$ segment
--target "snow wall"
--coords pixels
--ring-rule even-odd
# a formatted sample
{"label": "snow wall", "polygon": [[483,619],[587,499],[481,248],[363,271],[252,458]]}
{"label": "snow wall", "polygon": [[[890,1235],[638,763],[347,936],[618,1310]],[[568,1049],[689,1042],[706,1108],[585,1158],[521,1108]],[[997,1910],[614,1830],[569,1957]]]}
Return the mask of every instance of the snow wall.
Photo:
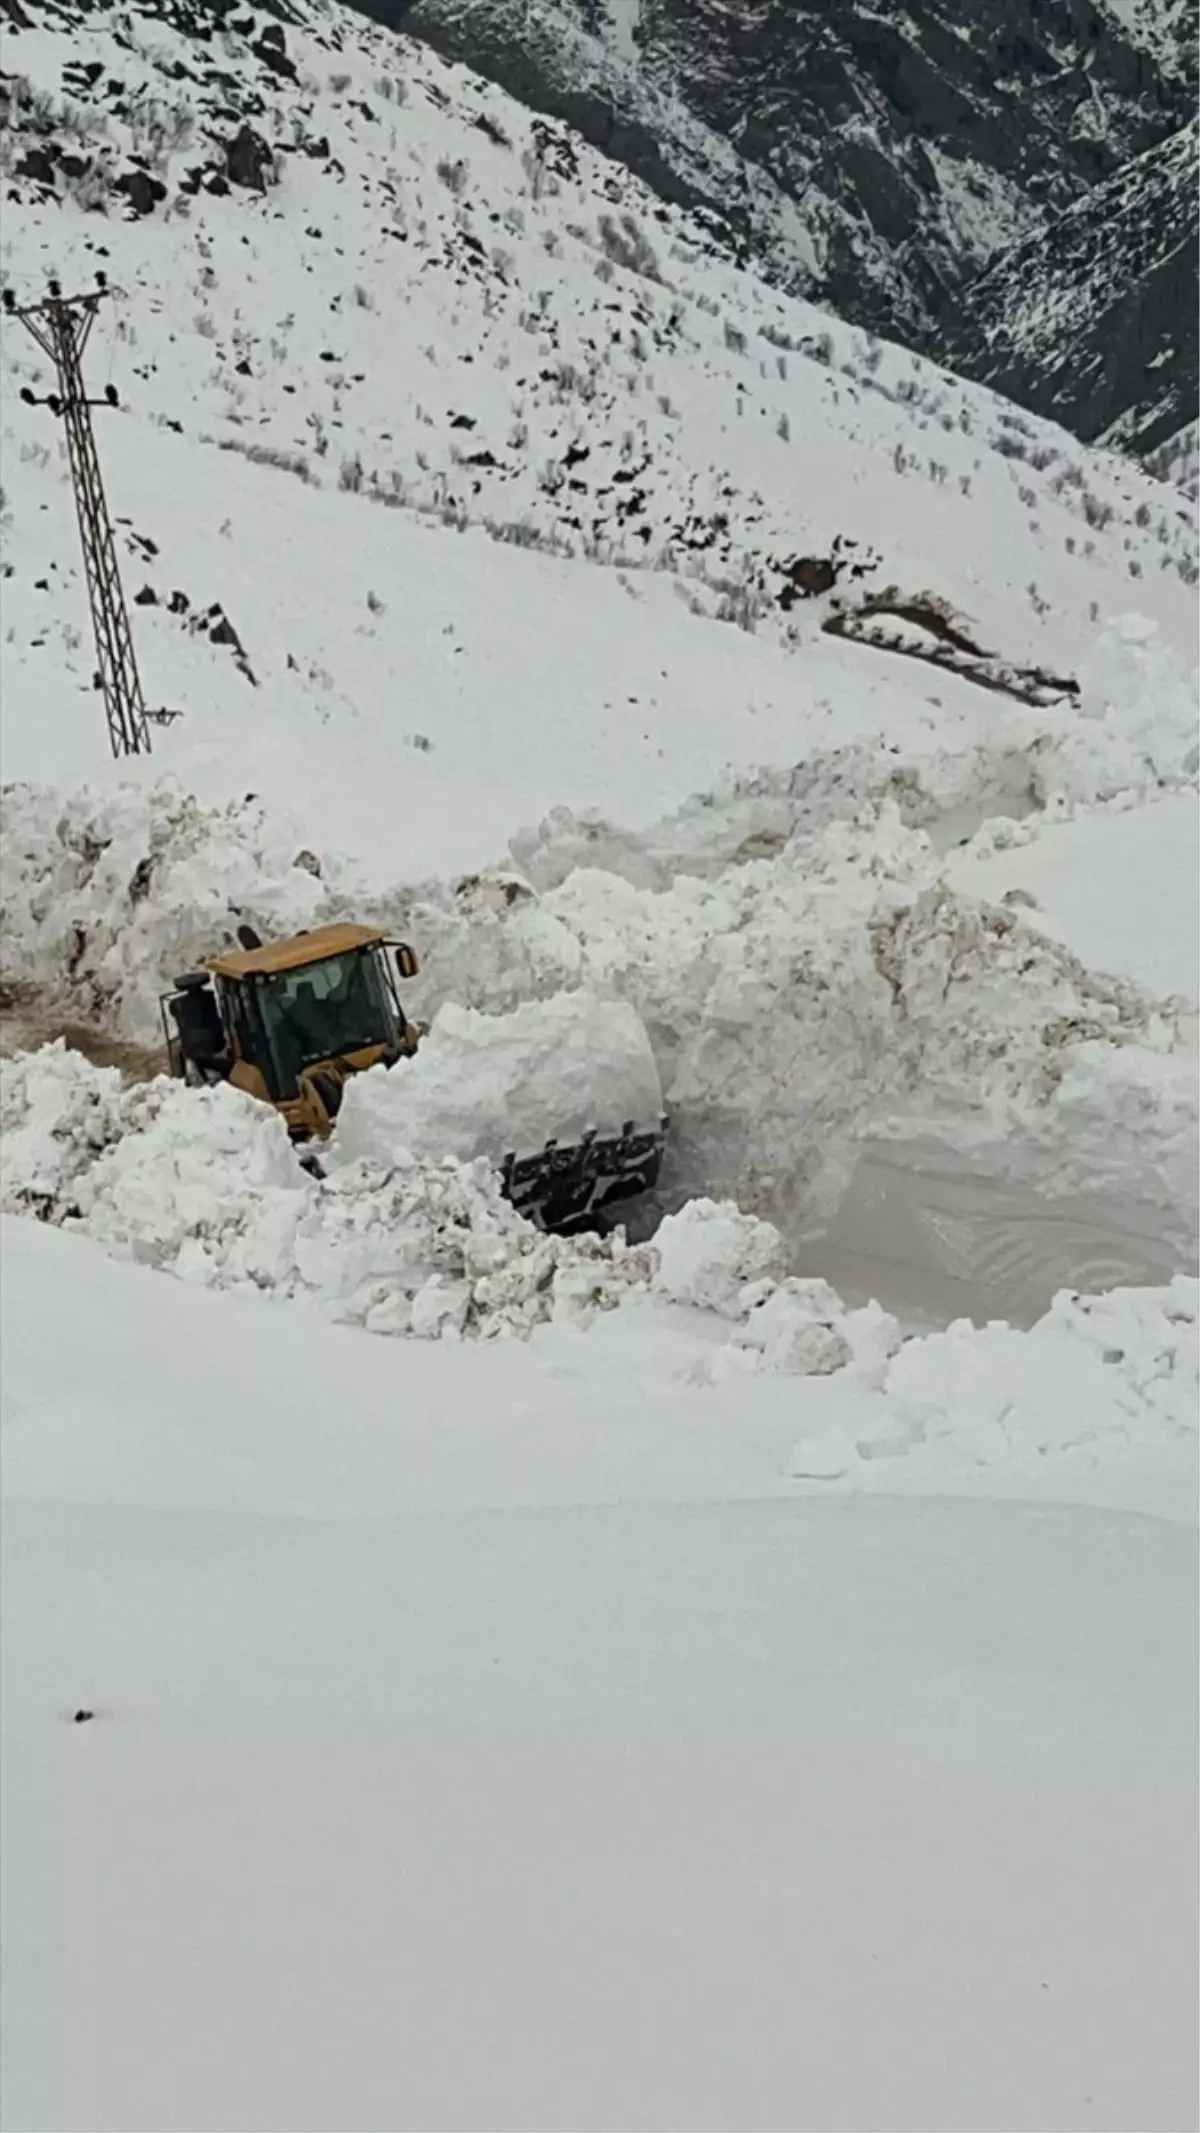
{"label": "snow wall", "polygon": [[[562,812],[512,842],[518,862],[463,879],[368,895],[348,858],[310,850],[252,801],[207,810],[166,782],[70,796],[19,786],[4,794],[2,960],[4,977],[111,1031],[154,1042],[159,988],[248,919],[267,935],[343,916],[376,918],[418,945],[424,965],[406,1000],[412,1017],[437,1018],[461,1061],[472,1051],[473,1103],[504,1112],[503,1074],[489,1086],[485,1050],[468,1042],[469,1010],[496,1018],[568,994],[594,1029],[621,1004],[645,1029],[670,1128],[657,1215],[701,1196],[728,1198],[779,1227],[797,1264],[931,1308],[1029,1320],[1059,1288],[1161,1281],[1196,1264],[1196,1074],[1183,1040],[1190,1003],[1150,998],[1131,982],[1088,969],[1021,904],[983,904],[948,887],[941,850],[954,839],[994,851],[1079,808],[1120,808],[1195,779],[1194,713],[1175,675],[1157,675],[1155,651],[1130,617],[1101,640],[1082,706],[1011,715],[975,751],[902,762],[882,742],[814,757],[792,770],[734,779],[639,836]],[[399,1091],[368,1129],[347,1111],[349,1154],[387,1157]],[[429,1115],[458,1156],[479,1150],[445,1082]],[[579,1109],[564,1055],[564,1086],[543,1075],[526,1123],[531,1139],[549,1107]],[[617,1080],[640,1049],[633,1021]]]}
{"label": "snow wall", "polygon": [[903,1340],[896,1319],[875,1304],[851,1308],[825,1280],[795,1277],[780,1233],[731,1205],[699,1200],[663,1220],[652,1243],[630,1248],[621,1235],[564,1240],[539,1234],[504,1202],[487,1163],[423,1162],[403,1152],[388,1167],[358,1159],[321,1180],[302,1171],[279,1118],[228,1086],[193,1093],[162,1079],[134,1086],[57,1045],[0,1064],[4,1209],[89,1235],[113,1254],[211,1288],[306,1304],[371,1333],[444,1341],[561,1338],[615,1318],[633,1334],[642,1323],[661,1344],[669,1322],[694,1335],[671,1348],[671,1373],[698,1387],[751,1377],[804,1378],[792,1473],[820,1488],[941,1487],[1069,1476],[1121,1467],[1190,1475],[1195,1461],[1197,1283],[1180,1276],[1158,1289],[1120,1290],[1094,1299],[1062,1294],[1030,1333],[958,1322],[943,1333]]}

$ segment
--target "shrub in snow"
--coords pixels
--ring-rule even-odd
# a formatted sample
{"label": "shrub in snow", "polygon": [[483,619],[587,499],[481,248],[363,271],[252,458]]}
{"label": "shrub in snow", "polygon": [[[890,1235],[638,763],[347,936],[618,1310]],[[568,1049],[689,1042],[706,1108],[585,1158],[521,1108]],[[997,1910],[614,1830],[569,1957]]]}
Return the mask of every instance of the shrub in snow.
{"label": "shrub in snow", "polygon": [[303,453],[236,438],[224,437],[215,440],[220,450],[239,454],[252,463],[264,465],[290,473],[306,483],[311,482],[311,472],[308,460]]}
{"label": "shrub in snow", "polygon": [[616,264],[652,280],[662,281],[661,269],[651,244],[632,213],[627,212],[621,215],[620,224],[608,213],[599,214],[597,227],[602,248],[607,258]]}
{"label": "shrub in snow", "polygon": [[466,187],[469,176],[469,167],[465,159],[451,159],[443,157],[438,159],[436,167],[438,175],[442,182],[455,197],[461,196]]}

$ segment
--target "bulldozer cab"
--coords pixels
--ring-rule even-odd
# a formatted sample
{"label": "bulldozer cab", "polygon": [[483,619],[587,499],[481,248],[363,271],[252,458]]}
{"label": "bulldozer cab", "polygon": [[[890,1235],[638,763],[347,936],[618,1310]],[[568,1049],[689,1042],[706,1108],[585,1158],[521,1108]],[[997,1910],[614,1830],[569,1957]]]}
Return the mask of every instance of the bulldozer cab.
{"label": "bulldozer cab", "polygon": [[399,1010],[388,986],[382,958],[370,949],[354,949],[297,969],[263,973],[239,981],[246,995],[242,1004],[248,1026],[258,1033],[275,1097],[296,1095],[304,1069],[377,1046],[396,1046]]}
{"label": "bulldozer cab", "polygon": [[[378,1063],[390,1064],[415,1050],[416,1034],[405,1018],[395,977],[413,975],[417,964],[412,950],[368,927],[343,925],[321,928],[278,943],[247,945],[209,959],[203,970],[181,978],[162,1004],[172,1069],[186,1079],[202,1082],[226,1079],[279,1108],[296,1138],[327,1134],[337,1113],[346,1076]],[[395,951],[395,973],[387,952]]]}

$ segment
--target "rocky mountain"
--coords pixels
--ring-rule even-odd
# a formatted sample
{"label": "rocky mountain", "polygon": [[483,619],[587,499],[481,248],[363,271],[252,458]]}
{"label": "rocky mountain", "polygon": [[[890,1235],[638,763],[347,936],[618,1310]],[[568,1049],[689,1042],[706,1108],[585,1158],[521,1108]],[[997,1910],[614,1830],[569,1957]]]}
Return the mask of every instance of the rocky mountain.
{"label": "rocky mountain", "polygon": [[[1126,263],[1111,290],[1088,280],[1102,318],[1121,308],[1120,352],[1098,396],[1086,370],[1075,390],[1056,386],[1053,404],[1086,435],[1142,436],[1142,350],[1185,349],[1195,309],[1195,267],[1173,248],[1180,189],[1178,158],[1166,149],[1195,110],[1184,9],[1169,0],[908,0],[887,9],[852,3],[831,11],[823,0],[364,0],[369,11],[493,79],[534,109],[565,120],[666,198],[700,212],[735,258],[866,328],[924,351],[952,345],[965,366],[989,376],[993,291],[981,286],[979,324],[973,329],[972,288],[994,263],[1030,244],[1051,275],[1061,254],[1079,280],[1073,237],[1092,225],[1058,223],[1149,152],[1163,150],[1169,227],[1137,248],[1155,262],[1170,249],[1175,266],[1131,287]],[[1010,363],[1011,391],[1043,406],[1045,357],[1030,372]],[[1168,353],[1174,400],[1195,414],[1194,373]],[[1139,215],[1153,199],[1155,180],[1131,180]],[[1112,195],[1101,193],[1093,221],[1102,227]]]}
{"label": "rocky mountain", "polygon": [[1168,442],[1195,419],[1198,392],[1196,262],[1200,228],[1196,182],[1198,128],[1196,121],[1098,186],[1046,228],[1005,254],[966,292],[958,325],[946,338],[946,362],[1090,440],[1148,451]]}
{"label": "rocky mountain", "polygon": [[[154,759],[211,792],[236,761],[237,790],[295,790],[306,812],[326,784],[353,849],[386,849],[400,815],[412,880],[435,863],[421,836],[453,817],[468,865],[531,819],[529,766],[511,803],[511,747],[487,710],[494,698],[541,706],[537,806],[544,813],[580,795],[618,821],[676,805],[681,774],[661,738],[668,718],[711,782],[731,763],[794,763],[798,751],[956,722],[977,737],[985,705],[1026,712],[1073,697],[1103,621],[1133,612],[1148,633],[1190,644],[1196,575],[1192,512],[1161,480],[736,265],[704,216],[664,202],[621,165],[424,43],[321,0],[129,0],[117,10],[65,0],[12,0],[0,91],[5,290],[17,308],[41,301],[51,276],[70,294],[106,287],[87,361],[104,464],[155,727]],[[7,775],[77,775],[103,746],[70,480],[48,399],[57,384],[43,347],[1,308],[0,700],[55,708],[23,722],[30,750]],[[1013,786],[1003,741],[988,801],[1022,812],[1028,771]],[[588,735],[617,721],[613,784],[597,784]],[[356,771],[363,732],[376,733],[387,777]],[[469,808],[452,763],[470,767]]]}

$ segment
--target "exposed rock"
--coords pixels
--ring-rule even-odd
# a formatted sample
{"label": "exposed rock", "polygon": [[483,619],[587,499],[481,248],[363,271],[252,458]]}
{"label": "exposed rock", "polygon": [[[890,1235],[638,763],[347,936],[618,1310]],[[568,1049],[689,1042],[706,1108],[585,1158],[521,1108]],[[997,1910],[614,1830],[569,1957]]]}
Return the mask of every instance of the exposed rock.
{"label": "exposed rock", "polygon": [[15,167],[15,175],[29,179],[35,183],[51,188],[55,187],[58,153],[53,144],[31,147]]}
{"label": "exposed rock", "polygon": [[[226,170],[229,181],[247,189],[265,192],[274,179],[274,154],[270,147],[249,124],[244,123],[225,146]],[[217,189],[210,181],[208,188],[212,192]]]}
{"label": "exposed rock", "polygon": [[1196,267],[1200,214],[1196,177],[1198,129],[1195,121],[1165,144],[1151,150],[993,265],[963,296],[957,319],[944,339],[943,360],[1084,437],[1145,452],[1164,443],[1196,417],[1198,393]]}
{"label": "exposed rock", "polygon": [[125,197],[134,213],[140,216],[149,215],[166,197],[167,188],[161,181],[143,169],[133,168],[120,174],[113,182],[113,189]]}
{"label": "exposed rock", "polygon": [[271,23],[264,28],[259,42],[252,47],[256,57],[273,72],[285,78],[294,79],[296,74],[294,62],[287,56],[283,28],[277,23]]}
{"label": "exposed rock", "polygon": [[[983,355],[988,313],[975,330],[966,292],[995,260],[1039,236],[1135,159],[1163,146],[1193,115],[1183,20],[1169,41],[1139,35],[1095,0],[902,0],[886,9],[858,0],[831,9],[827,0],[643,0],[635,42],[620,36],[615,11],[597,0],[359,0],[368,14],[406,29],[492,78],[539,111],[570,124],[668,198],[702,212],[719,246],[780,284],[824,302],[842,317],[934,354],[953,332],[956,360],[970,369]],[[1183,337],[1182,314],[1195,311],[1195,251],[1154,280],[1150,341]],[[1131,383],[1129,362],[1120,360],[1109,388],[1102,430],[1120,423]],[[1121,334],[1130,348],[1140,333],[1133,296]],[[1024,395],[1024,369],[1015,364],[1003,389]],[[1085,389],[1078,398],[1084,421],[1097,395]],[[1059,419],[1073,421],[1067,394]],[[1129,435],[1144,432],[1132,410]]]}
{"label": "exposed rock", "polygon": [[[850,313],[832,284],[845,271],[859,284],[858,302],[888,319],[918,323],[928,310],[926,282],[958,281],[985,257],[1188,120],[1190,95],[1089,0],[909,0],[886,11],[852,0],[833,12],[825,0],[656,0],[642,8],[636,65],[616,51],[606,10],[570,0],[376,0],[370,9],[503,82],[524,100],[574,124],[596,145],[633,168],[666,196],[707,199],[725,225],[770,223],[768,190],[756,197],[760,177],[801,205],[817,243],[832,248],[823,277],[835,309]],[[741,199],[730,200],[719,148],[724,141],[746,165]],[[914,233],[928,263],[896,261],[892,250]],[[978,186],[973,227],[957,227],[959,198]],[[746,228],[753,243],[769,239],[769,228]],[[697,125],[671,117],[671,97]],[[793,245],[793,270],[809,272]]]}

